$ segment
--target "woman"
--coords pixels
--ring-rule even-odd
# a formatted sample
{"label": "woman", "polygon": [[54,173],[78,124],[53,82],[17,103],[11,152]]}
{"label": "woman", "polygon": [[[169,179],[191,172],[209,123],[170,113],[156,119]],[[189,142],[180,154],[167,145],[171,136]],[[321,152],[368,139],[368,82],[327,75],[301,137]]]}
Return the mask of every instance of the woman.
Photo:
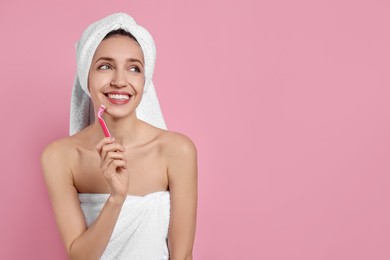
{"label": "woman", "polygon": [[[52,205],[60,232],[70,259],[152,259],[192,259],[192,250],[195,233],[197,194],[197,167],[196,150],[190,139],[183,135],[161,129],[165,127],[152,81],[155,56],[154,42],[148,32],[140,26],[127,14],[119,13],[107,17],[89,26],[77,45],[77,58],[78,68],[72,96],[71,117],[71,136],[55,141],[46,147],[42,156],[42,165]],[[106,107],[104,118],[112,137],[104,137],[101,127],[94,119],[101,104]]]}

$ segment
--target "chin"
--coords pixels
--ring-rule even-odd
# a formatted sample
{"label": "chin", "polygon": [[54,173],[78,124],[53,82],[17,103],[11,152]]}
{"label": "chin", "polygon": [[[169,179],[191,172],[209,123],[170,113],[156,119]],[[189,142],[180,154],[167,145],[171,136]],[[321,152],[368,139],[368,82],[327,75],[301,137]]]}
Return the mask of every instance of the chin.
{"label": "chin", "polygon": [[111,108],[107,113],[111,118],[115,119],[119,119],[123,118],[132,117],[133,114],[135,114],[135,109],[129,110],[119,109]]}

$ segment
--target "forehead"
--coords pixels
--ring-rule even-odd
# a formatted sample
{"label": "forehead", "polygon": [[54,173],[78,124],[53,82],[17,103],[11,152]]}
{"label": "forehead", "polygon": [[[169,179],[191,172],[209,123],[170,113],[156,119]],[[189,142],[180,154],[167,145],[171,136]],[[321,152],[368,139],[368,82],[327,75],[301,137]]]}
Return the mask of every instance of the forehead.
{"label": "forehead", "polygon": [[118,61],[123,60],[130,58],[138,59],[144,62],[143,52],[139,44],[134,40],[126,36],[116,35],[104,40],[100,43],[95,52],[93,59],[97,59],[101,57],[109,57],[114,59]]}

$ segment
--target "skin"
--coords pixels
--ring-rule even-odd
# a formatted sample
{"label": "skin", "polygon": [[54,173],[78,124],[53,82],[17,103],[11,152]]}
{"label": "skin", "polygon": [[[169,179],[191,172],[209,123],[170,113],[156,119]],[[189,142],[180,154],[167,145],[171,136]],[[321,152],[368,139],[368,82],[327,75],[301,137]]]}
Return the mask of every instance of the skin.
{"label": "skin", "polygon": [[[168,237],[168,244],[171,260],[192,260],[192,251],[195,233],[197,198],[197,161],[196,148],[189,138],[181,134],[158,129],[136,118],[135,110],[142,97],[144,82],[144,60],[142,51],[137,42],[125,36],[113,36],[101,42],[96,51],[90,69],[88,82],[92,100],[96,111],[101,104],[106,105],[105,121],[114,139],[104,138],[100,125],[96,122],[75,135],[58,140],[48,145],[42,154],[41,162],[53,209],[60,232],[70,259],[99,259],[107,246],[122,207],[127,195],[143,196],[153,192],[169,190],[171,195],[171,214]],[[77,193],[106,193],[110,196],[94,224],[87,228]],[[124,105],[115,105],[109,102],[104,93],[117,90],[127,92],[133,96],[131,101]]]}

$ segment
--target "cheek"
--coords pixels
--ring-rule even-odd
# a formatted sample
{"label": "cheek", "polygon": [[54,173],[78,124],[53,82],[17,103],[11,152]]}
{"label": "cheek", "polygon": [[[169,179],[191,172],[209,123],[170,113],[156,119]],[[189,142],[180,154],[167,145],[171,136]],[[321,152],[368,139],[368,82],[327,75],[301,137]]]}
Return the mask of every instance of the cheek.
{"label": "cheek", "polygon": [[128,82],[135,88],[139,91],[140,90],[144,87],[145,81],[145,77],[143,76],[138,76],[134,77],[129,77]]}
{"label": "cheek", "polygon": [[100,91],[100,87],[99,80],[97,80],[97,77],[91,77],[88,81],[88,88],[92,101],[96,101],[98,96],[98,94]]}
{"label": "cheek", "polygon": [[140,81],[140,85],[143,89],[144,88],[145,82],[145,78],[143,77]]}
{"label": "cheek", "polygon": [[91,91],[93,91],[95,85],[96,77],[93,72],[90,71],[89,75],[88,76],[88,89],[91,94],[92,94]]}
{"label": "cheek", "polygon": [[139,83],[138,83],[143,89],[145,82],[145,77],[143,76],[138,79]]}
{"label": "cheek", "polygon": [[88,88],[91,94],[92,94],[91,92],[99,90],[99,89],[105,81],[107,81],[108,80],[104,78],[106,78],[105,75],[99,74],[91,73],[89,78],[88,79]]}

